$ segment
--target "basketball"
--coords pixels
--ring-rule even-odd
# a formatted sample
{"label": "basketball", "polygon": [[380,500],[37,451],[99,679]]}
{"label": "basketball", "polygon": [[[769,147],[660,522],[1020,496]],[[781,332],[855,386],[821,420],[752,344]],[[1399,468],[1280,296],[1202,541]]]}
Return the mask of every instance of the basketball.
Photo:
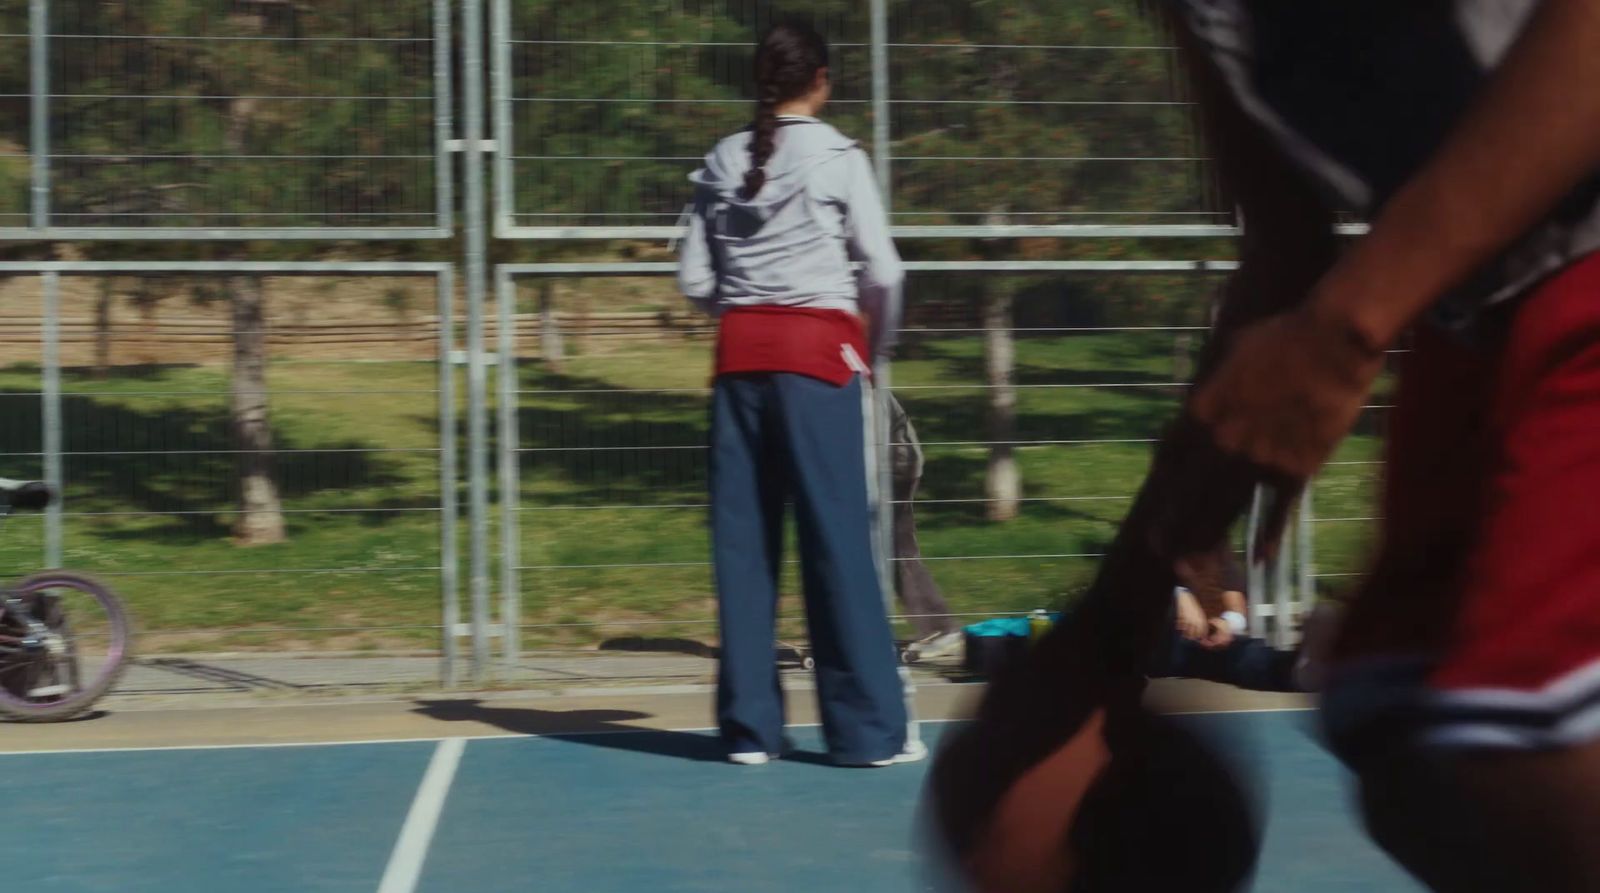
{"label": "basketball", "polygon": [[1004,771],[1008,761],[998,750],[1001,739],[979,723],[962,729],[938,755],[923,803],[933,832],[934,861],[949,867],[953,888],[989,893],[1133,893],[1175,890],[1226,893],[1243,889],[1253,873],[1261,843],[1261,809],[1235,758],[1191,724],[1140,708],[1111,714],[1098,709],[1048,757],[1021,770]]}

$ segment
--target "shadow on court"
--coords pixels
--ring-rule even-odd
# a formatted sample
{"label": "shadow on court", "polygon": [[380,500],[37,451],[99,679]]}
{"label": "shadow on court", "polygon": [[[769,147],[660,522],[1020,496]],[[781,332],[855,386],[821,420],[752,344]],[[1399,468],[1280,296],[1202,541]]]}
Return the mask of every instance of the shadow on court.
{"label": "shadow on court", "polygon": [[[513,734],[559,738],[574,743],[601,748],[697,762],[724,762],[728,753],[719,738],[709,733],[643,729],[627,723],[651,718],[651,714],[621,710],[543,710],[521,707],[495,707],[476,700],[419,701],[413,712],[446,722],[472,722],[490,726]],[[832,766],[833,762],[825,753],[795,749],[784,754],[784,760],[801,764]]]}
{"label": "shadow on court", "polygon": [[[599,645],[600,652],[614,652],[656,654],[673,654],[698,657],[708,660],[719,660],[720,648],[698,640],[675,637],[656,637],[632,636],[608,639]],[[776,651],[776,656],[780,670],[802,669],[805,653],[799,646],[779,641]]]}
{"label": "shadow on court", "polygon": [[720,654],[719,649],[701,641],[675,637],[659,637],[630,636],[608,639],[600,644],[599,650],[603,652],[611,651],[630,653],[654,653],[677,654],[704,658],[710,660],[716,660]]}
{"label": "shadow on court", "polygon": [[716,739],[701,734],[642,729],[626,723],[651,718],[651,714],[622,710],[543,710],[521,707],[495,707],[476,700],[419,701],[413,712],[446,722],[472,722],[486,725],[519,735],[554,736],[597,747],[695,761],[719,761],[724,755]]}

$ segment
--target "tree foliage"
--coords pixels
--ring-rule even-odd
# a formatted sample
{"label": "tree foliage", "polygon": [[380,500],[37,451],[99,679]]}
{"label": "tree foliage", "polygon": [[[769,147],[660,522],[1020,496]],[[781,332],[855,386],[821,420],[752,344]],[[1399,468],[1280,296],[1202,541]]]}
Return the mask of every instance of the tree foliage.
{"label": "tree foliage", "polygon": [[[60,0],[50,4],[50,141],[53,223],[64,226],[415,226],[431,224],[434,211],[433,36],[430,4],[424,0],[306,3],[283,0],[152,0],[136,3]],[[27,100],[7,102],[22,114],[0,116],[0,149],[28,145]],[[27,55],[25,51],[0,60],[1,92],[27,94]],[[18,165],[7,165],[0,189],[14,197]],[[26,31],[25,8],[20,21],[5,21],[2,34]]]}
{"label": "tree foliage", "polygon": [[[829,118],[875,152],[893,156],[895,217],[901,224],[1097,222],[1185,223],[1212,220],[1187,109],[1173,87],[1165,35],[1129,0],[891,0],[891,144],[873,146],[869,5],[858,0],[774,3],[763,0],[511,0],[510,95],[512,193],[518,224],[665,225],[676,219],[689,196],[685,174],[715,140],[749,120],[751,43],[773,21],[810,18],[834,41],[835,100]],[[51,4],[51,140],[54,222],[63,225],[272,226],[428,226],[435,208],[435,45],[430,1],[280,0],[59,0]],[[0,212],[13,226],[25,221],[29,173],[26,4],[8,3],[0,13],[0,121]],[[918,249],[970,255],[965,246]]]}

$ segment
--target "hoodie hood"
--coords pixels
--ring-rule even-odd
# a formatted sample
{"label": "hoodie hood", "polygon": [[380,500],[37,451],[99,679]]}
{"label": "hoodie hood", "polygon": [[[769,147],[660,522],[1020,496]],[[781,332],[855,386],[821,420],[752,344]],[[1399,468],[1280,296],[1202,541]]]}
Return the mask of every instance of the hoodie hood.
{"label": "hoodie hood", "polygon": [[774,212],[804,190],[811,170],[855,148],[859,144],[831,126],[815,118],[796,116],[783,116],[777,133],[774,153],[766,166],[767,180],[759,193],[750,201],[743,198],[744,177],[751,167],[750,144],[753,135],[749,128],[725,138],[706,156],[703,167],[688,177],[696,185],[714,192],[721,200],[732,206],[744,209],[763,220],[770,218]]}

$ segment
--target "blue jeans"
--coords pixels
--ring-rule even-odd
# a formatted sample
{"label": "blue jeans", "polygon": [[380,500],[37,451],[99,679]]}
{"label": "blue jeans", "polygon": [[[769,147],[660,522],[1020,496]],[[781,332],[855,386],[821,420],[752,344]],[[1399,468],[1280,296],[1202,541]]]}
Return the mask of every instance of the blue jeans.
{"label": "blue jeans", "polygon": [[775,627],[785,502],[792,499],[798,530],[804,593],[824,736],[830,754],[844,762],[865,762],[889,758],[905,747],[908,721],[895,648],[874,552],[869,460],[870,393],[858,378],[841,387],[798,374],[766,373],[720,376],[714,386],[710,462],[712,537],[722,642],[717,704],[719,728],[730,752],[779,752],[783,745],[784,706],[776,662]]}
{"label": "blue jeans", "polygon": [[1295,652],[1276,650],[1259,638],[1238,636],[1224,649],[1210,649],[1175,633],[1169,646],[1158,660],[1150,675],[1157,677],[1179,677],[1204,679],[1250,690],[1277,692],[1293,692],[1301,690],[1294,679]]}

